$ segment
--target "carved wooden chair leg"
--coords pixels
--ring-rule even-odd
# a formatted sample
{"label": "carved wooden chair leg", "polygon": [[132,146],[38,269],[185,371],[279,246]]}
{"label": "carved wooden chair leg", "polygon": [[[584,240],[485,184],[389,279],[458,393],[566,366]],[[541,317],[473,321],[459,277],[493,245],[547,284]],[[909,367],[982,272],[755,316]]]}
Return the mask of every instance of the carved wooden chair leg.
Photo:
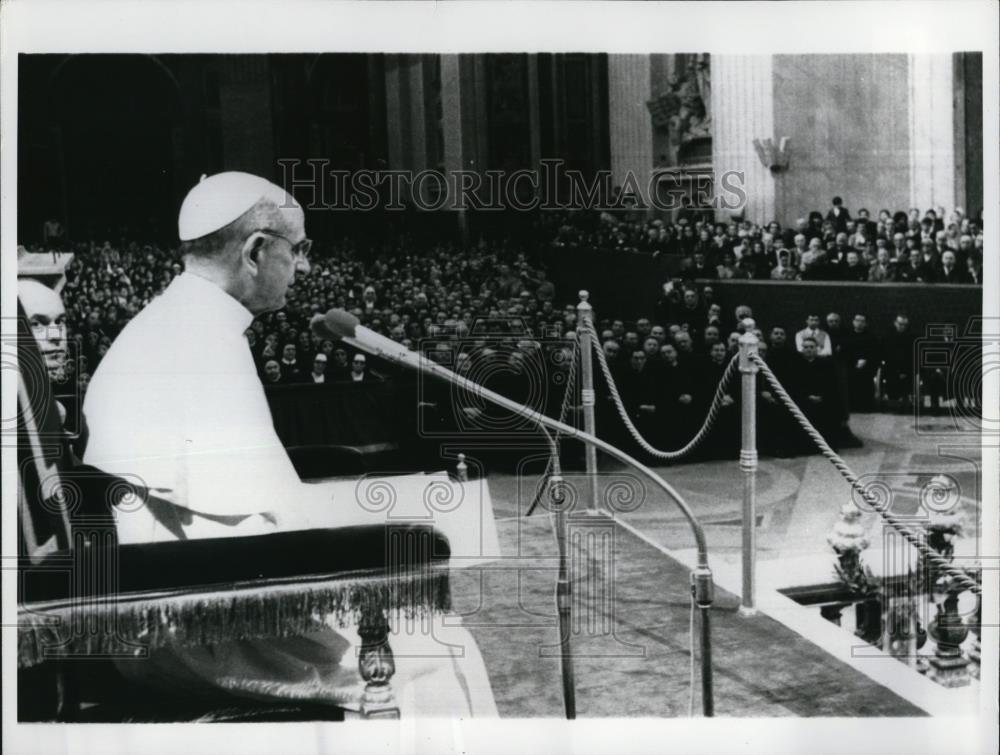
{"label": "carved wooden chair leg", "polygon": [[366,684],[362,698],[360,713],[363,718],[399,718],[400,713],[391,684],[391,679],[395,671],[395,665],[392,651],[388,641],[389,625],[386,613],[380,608],[373,608],[363,612],[358,625],[358,632],[362,642],[359,659],[359,668],[362,678]]}

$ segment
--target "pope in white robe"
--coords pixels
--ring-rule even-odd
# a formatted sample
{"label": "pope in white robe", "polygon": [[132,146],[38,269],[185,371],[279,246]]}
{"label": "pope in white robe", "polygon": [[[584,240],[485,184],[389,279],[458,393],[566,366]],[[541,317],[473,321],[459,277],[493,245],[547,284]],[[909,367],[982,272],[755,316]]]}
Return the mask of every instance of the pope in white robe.
{"label": "pope in white robe", "polygon": [[[141,478],[150,493],[150,505],[117,513],[119,542],[253,535],[302,527],[359,524],[356,506],[332,507],[317,487],[301,483],[274,429],[270,411],[244,335],[255,314],[282,308],[297,270],[309,271],[302,209],[284,190],[256,176],[225,172],[202,181],[185,198],[178,223],[187,269],[123,329],[91,379],[83,409],[91,432],[83,461],[107,472]],[[170,647],[152,652],[150,659],[118,663],[122,671],[132,679],[183,693],[222,689],[246,697],[326,702],[354,708],[364,687],[357,668],[357,631],[331,627],[302,637],[229,643],[195,648]],[[436,618],[434,632],[390,635],[397,666],[393,684],[401,714],[458,717],[497,715],[483,661],[471,635],[453,618]]]}

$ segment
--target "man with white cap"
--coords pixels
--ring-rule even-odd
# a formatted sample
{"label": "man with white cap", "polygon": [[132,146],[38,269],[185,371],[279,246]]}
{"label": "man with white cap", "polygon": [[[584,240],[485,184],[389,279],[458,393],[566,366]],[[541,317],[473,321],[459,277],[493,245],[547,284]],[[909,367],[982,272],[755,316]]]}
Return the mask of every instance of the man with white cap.
{"label": "man with white cap", "polygon": [[[204,179],[186,195],[177,221],[186,270],[124,328],[92,377],[83,409],[91,430],[84,461],[109,473],[140,477],[149,491],[148,505],[117,515],[120,542],[254,535],[278,530],[285,519],[294,527],[295,506],[309,497],[312,486],[302,484],[275,431],[266,398],[244,334],[256,315],[282,308],[298,271],[308,273],[311,241],[305,236],[303,209],[284,189],[249,173],[227,172]],[[139,681],[185,693],[221,688],[232,694],[353,705],[362,686],[352,645],[358,643],[355,631],[328,628],[299,637],[230,643],[198,648],[166,647],[144,661],[118,664],[125,675]],[[462,629],[464,657],[407,663],[402,647],[394,686],[411,689],[417,677],[433,694],[400,696],[402,714],[497,715],[482,660],[470,635]]]}

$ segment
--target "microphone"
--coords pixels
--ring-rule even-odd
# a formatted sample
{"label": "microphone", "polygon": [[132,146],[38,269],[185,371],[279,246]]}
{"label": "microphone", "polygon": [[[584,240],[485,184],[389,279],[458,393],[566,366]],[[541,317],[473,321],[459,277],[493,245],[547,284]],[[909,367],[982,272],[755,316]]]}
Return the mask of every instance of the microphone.
{"label": "microphone", "polygon": [[313,333],[322,339],[341,340],[355,348],[394,363],[399,364],[415,369],[427,369],[421,360],[420,355],[366,327],[362,326],[358,318],[345,310],[331,309],[324,315],[314,315],[310,322],[310,327]]}

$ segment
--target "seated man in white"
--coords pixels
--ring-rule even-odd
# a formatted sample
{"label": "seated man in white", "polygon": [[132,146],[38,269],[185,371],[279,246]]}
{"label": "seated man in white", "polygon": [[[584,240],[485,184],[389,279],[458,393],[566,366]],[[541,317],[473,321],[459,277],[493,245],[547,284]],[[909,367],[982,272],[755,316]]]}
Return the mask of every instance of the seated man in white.
{"label": "seated man in white", "polygon": [[[137,475],[151,492],[150,505],[118,514],[120,542],[252,535],[313,525],[331,527],[358,523],[352,506],[313,508],[317,487],[301,483],[275,432],[266,399],[244,333],[257,314],[282,308],[297,271],[309,272],[309,241],[304,234],[304,212],[291,196],[266,180],[243,173],[223,173],[204,180],[190,191],[180,210],[179,229],[186,269],[121,332],[92,378],[83,409],[91,430],[84,461],[110,473]],[[221,688],[238,695],[352,705],[359,699],[363,685],[357,667],[357,636],[353,628],[328,628],[301,637],[241,642],[195,648],[172,647],[152,653],[151,659],[118,663],[126,676],[177,691]],[[496,716],[496,710],[482,658],[471,636],[462,627],[436,627],[434,638],[417,633],[392,637],[397,669],[392,681],[402,715]],[[302,510],[314,511],[303,520]]]}

